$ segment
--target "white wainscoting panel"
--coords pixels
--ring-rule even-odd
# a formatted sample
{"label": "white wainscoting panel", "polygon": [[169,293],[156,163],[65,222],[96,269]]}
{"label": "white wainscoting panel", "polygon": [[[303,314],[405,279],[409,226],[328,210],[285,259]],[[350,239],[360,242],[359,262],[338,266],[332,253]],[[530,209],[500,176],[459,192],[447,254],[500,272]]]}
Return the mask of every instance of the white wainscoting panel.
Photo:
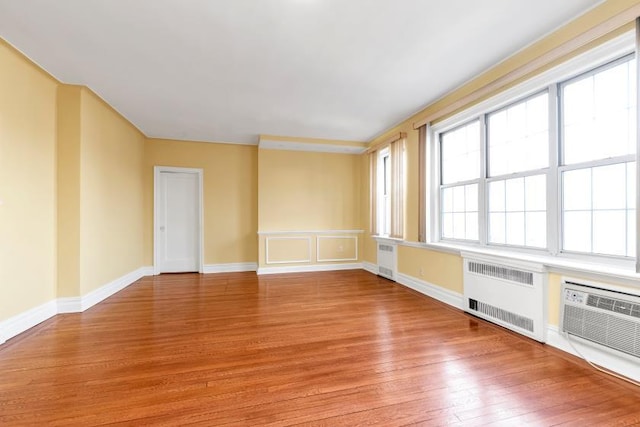
{"label": "white wainscoting panel", "polygon": [[[318,235],[316,239],[316,256],[317,262],[335,262],[354,261],[358,261],[358,236],[353,236]],[[355,253],[353,257],[337,258],[320,258],[322,241],[327,239],[337,240],[335,239],[351,240],[355,241],[354,246]]]}

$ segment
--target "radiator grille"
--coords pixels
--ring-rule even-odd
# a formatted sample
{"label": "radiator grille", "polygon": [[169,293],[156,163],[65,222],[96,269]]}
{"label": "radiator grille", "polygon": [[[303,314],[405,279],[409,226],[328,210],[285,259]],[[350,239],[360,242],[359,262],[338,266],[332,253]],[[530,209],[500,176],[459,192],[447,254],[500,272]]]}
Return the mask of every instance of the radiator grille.
{"label": "radiator grille", "polygon": [[469,298],[469,308],[509,324],[530,332],[534,332],[534,320],[524,316],[475,300]]}
{"label": "radiator grille", "polygon": [[380,266],[379,269],[379,274],[386,277],[391,278],[393,278],[393,272],[391,269],[384,267]]}
{"label": "radiator grille", "polygon": [[[619,316],[571,305],[564,305],[563,330],[569,333],[591,341],[635,356],[640,357],[640,323],[630,315],[628,319]],[[615,305],[619,300],[591,295],[587,299],[587,305],[591,305],[589,300],[596,301],[591,297],[614,301],[612,306],[608,300],[603,302],[603,309],[608,310],[605,306],[612,309],[608,311],[615,312]],[[638,304],[627,303],[627,305],[637,306]]]}
{"label": "radiator grille", "polygon": [[393,252],[394,247],[392,245],[380,244],[379,246],[379,250],[382,251]]}
{"label": "radiator grille", "polygon": [[486,276],[508,280],[510,281],[528,285],[533,285],[533,273],[516,269],[509,268],[507,267],[472,261],[468,261],[468,270],[474,273]]}

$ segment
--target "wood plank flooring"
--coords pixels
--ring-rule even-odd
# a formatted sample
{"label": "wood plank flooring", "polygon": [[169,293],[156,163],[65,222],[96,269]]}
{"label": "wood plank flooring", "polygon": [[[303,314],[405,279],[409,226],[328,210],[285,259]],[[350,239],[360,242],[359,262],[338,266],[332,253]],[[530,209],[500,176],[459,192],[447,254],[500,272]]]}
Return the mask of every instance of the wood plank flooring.
{"label": "wood plank flooring", "polygon": [[334,426],[375,425],[545,426],[552,425],[640,425],[640,389],[608,377],[556,351],[481,321],[377,276],[360,270],[354,271],[257,277],[255,273],[166,275],[145,278],[84,313],[57,316],[0,347],[0,426],[180,425],[228,426],[289,425]]}

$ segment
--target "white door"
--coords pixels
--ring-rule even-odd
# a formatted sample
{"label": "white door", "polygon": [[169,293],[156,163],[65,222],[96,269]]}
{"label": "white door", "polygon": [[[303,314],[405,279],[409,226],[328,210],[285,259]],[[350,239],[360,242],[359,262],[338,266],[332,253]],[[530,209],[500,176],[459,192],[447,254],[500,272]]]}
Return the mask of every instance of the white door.
{"label": "white door", "polygon": [[156,273],[177,272],[196,272],[201,271],[201,231],[200,227],[201,197],[200,185],[201,181],[200,170],[191,171],[182,169],[160,168],[156,170],[156,190],[155,211],[156,217],[154,234],[156,261]]}

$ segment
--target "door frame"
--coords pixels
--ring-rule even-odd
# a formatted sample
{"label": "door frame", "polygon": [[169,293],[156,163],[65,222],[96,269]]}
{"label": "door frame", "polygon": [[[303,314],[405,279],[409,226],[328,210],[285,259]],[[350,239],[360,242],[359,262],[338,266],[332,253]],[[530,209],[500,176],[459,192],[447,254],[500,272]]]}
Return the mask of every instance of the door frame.
{"label": "door frame", "polygon": [[204,237],[203,214],[203,169],[199,168],[190,168],[163,166],[154,166],[154,183],[153,238],[154,266],[153,264],[154,275],[160,275],[159,262],[159,240],[158,235],[160,226],[158,222],[160,205],[158,204],[160,187],[160,174],[163,172],[196,174],[198,178],[198,199],[197,201],[198,205],[197,209],[198,215],[198,273],[204,273]]}

